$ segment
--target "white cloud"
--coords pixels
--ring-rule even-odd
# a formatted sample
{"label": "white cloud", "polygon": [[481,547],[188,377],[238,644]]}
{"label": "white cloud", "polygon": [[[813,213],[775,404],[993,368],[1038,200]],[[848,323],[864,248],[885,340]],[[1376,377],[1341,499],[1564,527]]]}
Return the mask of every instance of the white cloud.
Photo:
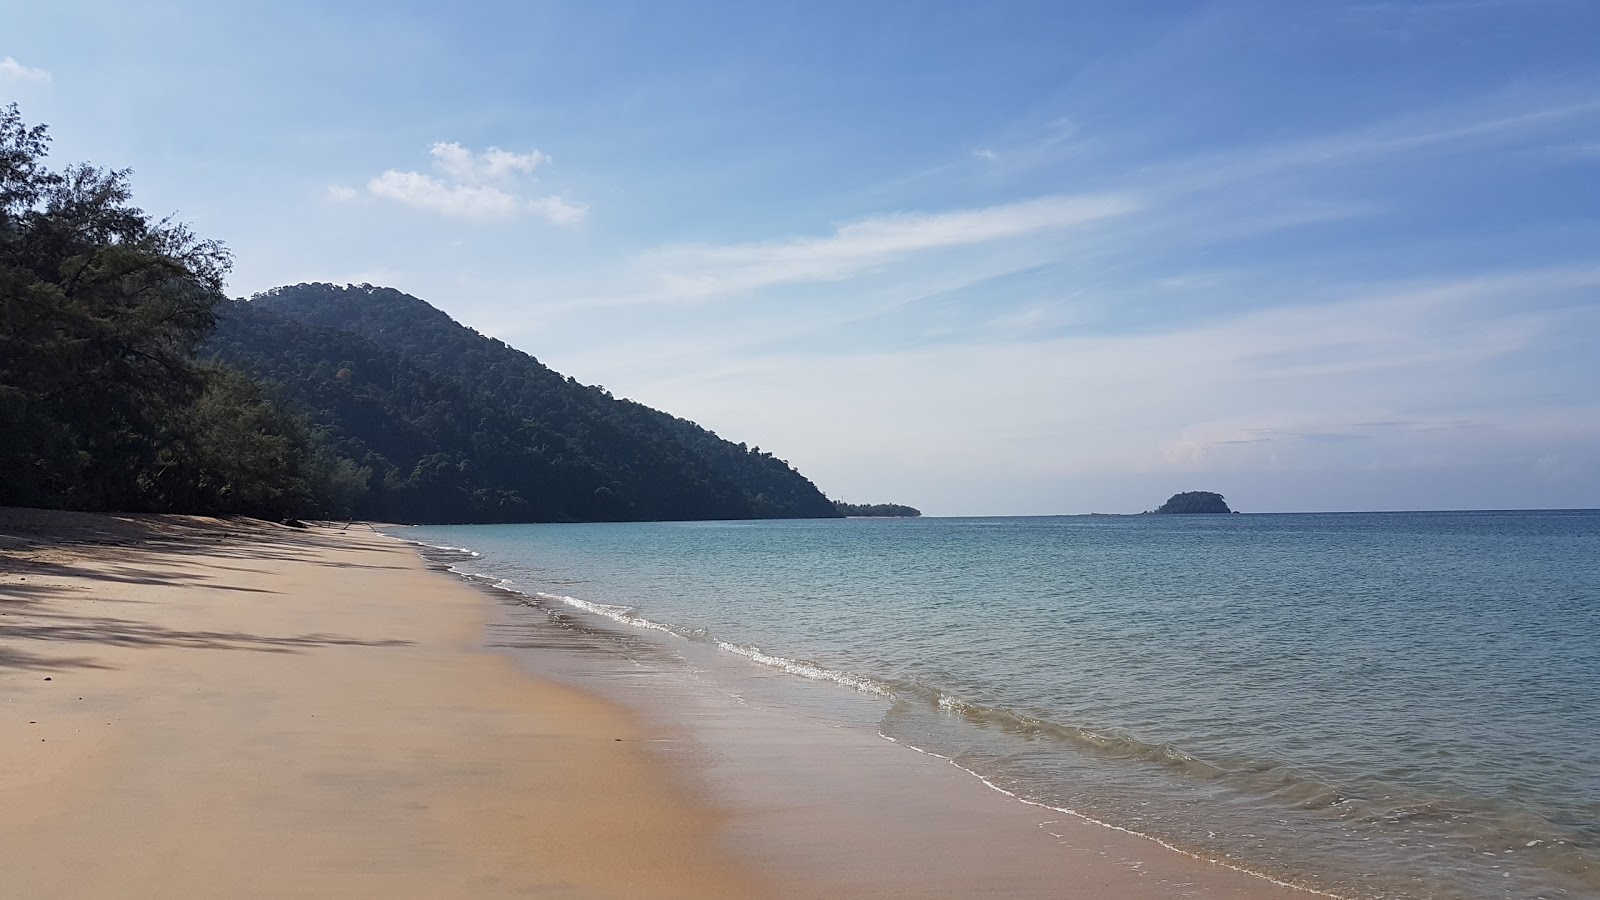
{"label": "white cloud", "polygon": [[669,299],[694,299],[783,284],[839,280],[914,254],[1016,238],[1042,232],[1078,226],[1131,213],[1140,208],[1140,203],[1130,195],[1090,195],[1086,196],[1051,196],[991,207],[935,213],[901,213],[868,218],[839,227],[830,235],[781,241],[716,245],[684,245],[655,252],[648,261],[664,268],[660,277]]}
{"label": "white cloud", "polygon": [[571,202],[562,197],[553,195],[527,201],[527,207],[553,224],[562,225],[570,225],[579,223],[587,216],[588,205]]}
{"label": "white cloud", "polygon": [[[429,151],[439,175],[391,169],[370,180],[365,187],[371,195],[448,216],[464,218],[505,219],[528,213],[556,225],[574,225],[586,218],[588,207],[559,195],[525,196],[519,188],[537,169],[549,163],[550,157],[538,150],[518,154],[493,147],[480,153],[455,142],[433,143]],[[353,199],[354,191],[336,186],[329,191],[331,199],[342,201]]]}
{"label": "white cloud", "polygon": [[508,217],[515,214],[521,205],[517,197],[494,186],[450,184],[422,173],[389,170],[368,182],[367,188],[375,196],[393,200],[411,206],[455,217],[482,218]]}
{"label": "white cloud", "polygon": [[52,74],[44,69],[28,67],[9,55],[0,59],[0,79],[14,80],[28,82],[48,83],[52,81]]}
{"label": "white cloud", "polygon": [[529,174],[550,161],[549,157],[537,149],[521,154],[504,151],[497,147],[491,147],[482,153],[475,153],[457,142],[440,142],[431,146],[430,152],[439,168],[454,180],[466,183],[477,183],[499,180],[520,174]]}
{"label": "white cloud", "polygon": [[359,195],[359,191],[351,187],[340,185],[330,185],[327,190],[327,195],[329,199],[335,202],[342,203],[350,202],[356,199]]}

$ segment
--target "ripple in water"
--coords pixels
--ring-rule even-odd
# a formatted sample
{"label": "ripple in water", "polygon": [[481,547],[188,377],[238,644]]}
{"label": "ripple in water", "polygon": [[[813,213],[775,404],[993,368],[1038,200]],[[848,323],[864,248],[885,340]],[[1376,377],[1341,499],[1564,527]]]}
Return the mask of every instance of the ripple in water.
{"label": "ripple in water", "polygon": [[1523,898],[1600,896],[1600,512],[1527,512],[1158,517],[879,520],[435,527],[406,530],[405,537],[480,553],[465,566],[535,596],[671,640],[705,641],[766,667],[884,697],[884,736],[950,759],[1018,798],[1075,812],[1274,877],[1350,897]]}

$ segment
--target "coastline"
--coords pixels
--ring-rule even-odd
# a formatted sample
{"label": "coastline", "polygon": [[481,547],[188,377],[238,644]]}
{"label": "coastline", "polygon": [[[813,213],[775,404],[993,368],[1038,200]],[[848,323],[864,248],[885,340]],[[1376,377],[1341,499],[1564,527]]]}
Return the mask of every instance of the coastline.
{"label": "coastline", "polygon": [[720,850],[719,811],[678,790],[642,749],[651,729],[622,708],[571,688],[531,677],[481,647],[487,604],[470,588],[429,572],[408,546],[366,530],[292,529],[251,522],[0,510],[0,862],[8,895],[33,897],[304,896],[356,897],[525,896],[754,897],[766,889]]}
{"label": "coastline", "polygon": [[[637,640],[474,589],[389,534],[178,517],[95,516],[0,509],[0,869],[19,896],[342,896],[913,897],[1304,898],[1312,894],[1170,850],[1148,839],[1008,797],[942,759],[888,743],[873,730],[793,716],[779,705],[672,681],[594,643]],[[773,676],[773,690],[791,690],[795,680]]]}
{"label": "coastline", "polygon": [[[882,710],[872,697],[787,673],[708,646],[662,645],[657,628],[531,597],[472,571],[475,551],[410,540],[399,528],[390,532],[410,544],[439,571],[479,589],[491,608],[486,646],[506,655],[538,678],[552,678],[622,705],[663,735],[648,746],[687,791],[710,800],[726,816],[726,842],[737,859],[764,876],[775,897],[873,896],[890,898],[1043,897],[1091,896],[1132,900],[1181,897],[1282,900],[1339,895],[1286,883],[1235,862],[1207,859],[1148,836],[1074,812],[1026,801],[942,756],[887,738],[878,731]],[[818,698],[830,712],[816,716]]]}

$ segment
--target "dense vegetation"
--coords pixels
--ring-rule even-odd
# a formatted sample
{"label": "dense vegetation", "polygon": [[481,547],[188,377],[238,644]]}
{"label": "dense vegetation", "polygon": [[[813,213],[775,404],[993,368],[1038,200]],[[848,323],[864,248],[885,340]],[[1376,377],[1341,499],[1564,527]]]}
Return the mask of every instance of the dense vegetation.
{"label": "dense vegetation", "polygon": [[325,428],[332,447],[370,474],[370,488],[358,511],[374,518],[437,522],[695,519],[838,516],[838,512],[813,484],[770,453],[726,441],[696,425],[562,376],[522,352],[467,328],[418,298],[385,287],[307,284],[277,289],[228,306],[206,349],[224,362],[251,372]]}
{"label": "dense vegetation", "polygon": [[13,103],[0,112],[0,437],[0,504],[143,511],[247,512],[267,516],[337,511],[327,483],[339,465],[319,448],[306,424],[269,403],[250,379],[195,361],[194,349],[212,327],[230,257],[220,244],[198,238],[181,224],[153,219],[130,204],[129,172],[78,164],[54,172],[43,163],[50,142],[44,126],[27,127]]}
{"label": "dense vegetation", "polygon": [[880,504],[853,504],[836,500],[835,505],[841,515],[852,517],[921,517],[921,511],[913,507],[897,504],[888,503]]}
{"label": "dense vegetation", "polygon": [[1228,513],[1232,512],[1221,494],[1202,491],[1190,491],[1176,494],[1154,512],[1160,514],[1201,514]]}
{"label": "dense vegetation", "polygon": [[271,517],[356,515],[422,522],[619,520],[839,516],[814,485],[770,453],[726,441],[689,422],[562,377],[525,354],[464,327],[422,301],[389,289],[303,285],[273,291],[249,301],[229,301],[221,291],[231,260],[226,248],[168,220],[154,220],[130,204],[129,173],[81,164],[56,172],[44,165],[49,139],[43,126],[27,127],[13,104],[0,112],[0,444],[0,504],[65,508],[248,514]]}

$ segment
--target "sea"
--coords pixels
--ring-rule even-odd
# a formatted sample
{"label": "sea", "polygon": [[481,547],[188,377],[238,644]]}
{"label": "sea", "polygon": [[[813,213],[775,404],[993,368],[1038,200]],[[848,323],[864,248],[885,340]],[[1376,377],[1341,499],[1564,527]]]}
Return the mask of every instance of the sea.
{"label": "sea", "polygon": [[879,519],[414,527],[398,533],[439,553],[457,571],[500,588],[507,601],[633,636],[689,668],[715,656],[721,669],[814,685],[792,702],[868,712],[883,738],[947,759],[1012,798],[1123,828],[1207,859],[1351,900],[1406,897],[1463,900],[1600,897],[1600,510]]}

